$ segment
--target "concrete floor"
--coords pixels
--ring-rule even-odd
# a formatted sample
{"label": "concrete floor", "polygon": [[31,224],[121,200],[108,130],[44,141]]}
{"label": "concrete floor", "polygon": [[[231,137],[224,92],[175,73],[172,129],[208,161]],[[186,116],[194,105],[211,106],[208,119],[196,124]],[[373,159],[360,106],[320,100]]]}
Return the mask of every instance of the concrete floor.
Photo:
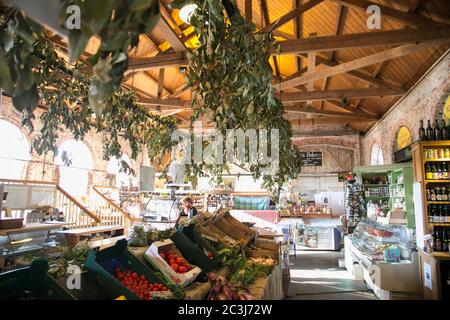
{"label": "concrete floor", "polygon": [[378,299],[362,280],[353,280],[349,272],[344,268],[339,268],[338,260],[344,258],[343,252],[323,251],[298,251],[296,260],[293,255],[290,256],[291,282],[290,290],[291,296],[286,299],[291,300],[376,300]]}

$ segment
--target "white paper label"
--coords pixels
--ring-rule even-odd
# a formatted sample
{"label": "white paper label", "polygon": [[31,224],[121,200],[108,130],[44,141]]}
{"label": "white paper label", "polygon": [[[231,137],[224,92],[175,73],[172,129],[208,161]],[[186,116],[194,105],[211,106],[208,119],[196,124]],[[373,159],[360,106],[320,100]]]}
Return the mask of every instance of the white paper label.
{"label": "white paper label", "polygon": [[430,289],[432,289],[432,282],[431,269],[431,265],[427,263],[424,263],[424,282],[424,286]]}

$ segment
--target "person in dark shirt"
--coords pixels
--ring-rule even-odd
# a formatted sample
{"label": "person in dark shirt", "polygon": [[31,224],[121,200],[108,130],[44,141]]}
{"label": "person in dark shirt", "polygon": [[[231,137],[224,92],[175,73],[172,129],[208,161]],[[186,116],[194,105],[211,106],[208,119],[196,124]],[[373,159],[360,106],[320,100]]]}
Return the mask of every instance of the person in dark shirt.
{"label": "person in dark shirt", "polygon": [[183,208],[184,213],[187,214],[189,220],[190,219],[191,219],[198,214],[198,213],[197,209],[193,206],[193,199],[189,197],[185,197],[181,200],[181,204]]}

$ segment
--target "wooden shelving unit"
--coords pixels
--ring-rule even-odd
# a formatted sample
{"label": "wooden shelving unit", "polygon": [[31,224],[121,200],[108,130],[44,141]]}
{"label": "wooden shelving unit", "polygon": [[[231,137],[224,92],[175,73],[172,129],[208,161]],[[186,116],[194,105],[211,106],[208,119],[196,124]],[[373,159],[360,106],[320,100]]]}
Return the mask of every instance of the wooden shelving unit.
{"label": "wooden shelving unit", "polygon": [[[446,227],[450,228],[450,222],[430,222],[428,209],[430,205],[450,205],[450,201],[428,201],[427,196],[427,188],[429,185],[438,184],[446,186],[450,186],[450,179],[427,179],[425,170],[427,163],[436,162],[450,162],[450,158],[443,158],[439,159],[426,157],[424,152],[428,149],[445,148],[450,148],[450,141],[444,141],[417,142],[412,145],[412,149],[414,173],[414,181],[420,183],[422,206],[421,217],[416,217],[422,220],[423,230],[417,230],[418,235],[423,238],[427,234],[432,234],[435,227],[441,228]],[[441,265],[440,261],[445,260],[450,260],[450,252],[432,252],[430,253],[420,250],[420,259],[419,259],[421,283],[424,284],[424,274],[429,269],[432,285],[432,289],[422,284],[422,297],[425,299],[442,299]],[[419,248],[423,245],[419,243]]]}

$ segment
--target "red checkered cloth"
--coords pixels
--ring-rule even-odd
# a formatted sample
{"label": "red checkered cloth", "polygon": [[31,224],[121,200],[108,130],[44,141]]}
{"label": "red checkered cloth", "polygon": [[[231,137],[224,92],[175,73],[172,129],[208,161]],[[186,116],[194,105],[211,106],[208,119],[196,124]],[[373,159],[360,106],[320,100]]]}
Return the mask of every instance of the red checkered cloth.
{"label": "red checkered cloth", "polygon": [[271,223],[275,224],[279,222],[280,220],[280,215],[278,210],[240,210],[243,212],[250,215],[264,220]]}

